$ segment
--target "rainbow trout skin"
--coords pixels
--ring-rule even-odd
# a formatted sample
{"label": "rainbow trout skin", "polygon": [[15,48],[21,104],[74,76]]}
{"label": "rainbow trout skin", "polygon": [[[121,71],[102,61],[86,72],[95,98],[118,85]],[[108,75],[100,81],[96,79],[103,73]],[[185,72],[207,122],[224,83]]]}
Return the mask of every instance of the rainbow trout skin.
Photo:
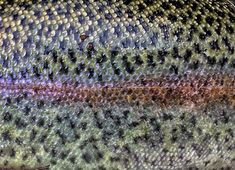
{"label": "rainbow trout skin", "polygon": [[234,138],[235,122],[235,9],[234,1],[222,0],[116,0],[109,1],[101,0],[70,0],[66,1],[58,0],[0,0],[0,169],[53,169],[86,169],[91,170],[148,169],[233,169],[235,165],[235,142]]}

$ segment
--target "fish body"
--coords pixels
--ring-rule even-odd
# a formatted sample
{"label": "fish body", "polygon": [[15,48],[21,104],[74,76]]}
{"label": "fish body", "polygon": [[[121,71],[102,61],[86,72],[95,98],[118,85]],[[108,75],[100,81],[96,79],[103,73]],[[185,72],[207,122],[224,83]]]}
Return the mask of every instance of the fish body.
{"label": "fish body", "polygon": [[107,1],[97,0],[71,0],[65,1],[57,0],[39,1],[18,0],[8,1],[0,0],[0,169],[187,169],[205,169],[234,168],[235,152],[234,132],[235,128],[235,71],[235,7],[233,1],[199,0],[155,0],[118,0]]}

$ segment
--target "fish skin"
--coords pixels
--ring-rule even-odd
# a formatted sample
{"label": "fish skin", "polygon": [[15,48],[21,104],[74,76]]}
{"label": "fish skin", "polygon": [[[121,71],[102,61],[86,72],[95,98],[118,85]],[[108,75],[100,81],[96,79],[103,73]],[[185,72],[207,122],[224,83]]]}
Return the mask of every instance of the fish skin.
{"label": "fish skin", "polygon": [[[185,169],[206,169],[235,168],[235,142],[234,138],[235,120],[234,98],[223,93],[222,88],[234,95],[235,79],[235,9],[233,1],[197,0],[184,1],[150,0],[100,1],[90,0],[86,1],[70,0],[66,1],[56,0],[40,1],[17,0],[0,0],[0,161],[0,169]],[[149,90],[150,86],[156,87],[157,83],[163,90],[170,86],[166,91],[169,95],[162,93],[158,95],[166,100],[154,100],[150,95],[153,91]],[[193,93],[198,94],[202,93],[202,102],[198,97],[193,100],[187,100],[182,97],[188,95],[194,97]],[[107,88],[113,102],[108,100],[109,96],[102,95],[99,88]],[[183,82],[191,78],[191,88],[186,92],[182,92],[187,88]],[[217,89],[221,100],[216,100],[213,89]],[[137,95],[140,89],[145,90],[146,95]],[[208,93],[201,91],[201,86],[212,91]],[[72,93],[80,100],[69,100]],[[163,77],[162,83],[158,84],[159,77]],[[87,91],[75,91],[85,87]],[[132,91],[123,93],[128,87]],[[114,87],[122,88],[115,91]],[[99,101],[102,106],[93,101]],[[184,89],[179,93],[178,88]],[[140,102],[145,100],[151,103]],[[174,102],[166,104],[169,100]],[[78,92],[83,93],[80,97]]]}

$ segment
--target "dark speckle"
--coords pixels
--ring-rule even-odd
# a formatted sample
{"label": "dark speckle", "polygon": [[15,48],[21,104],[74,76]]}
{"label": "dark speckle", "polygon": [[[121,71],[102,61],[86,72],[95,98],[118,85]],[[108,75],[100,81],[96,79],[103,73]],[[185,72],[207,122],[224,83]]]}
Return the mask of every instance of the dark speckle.
{"label": "dark speckle", "polygon": [[12,116],[11,113],[7,112],[4,112],[3,114],[3,118],[4,122],[8,122],[12,120]]}
{"label": "dark speckle", "polygon": [[105,17],[107,20],[111,20],[112,19],[112,15],[109,13],[107,13],[106,12]]}
{"label": "dark speckle", "polygon": [[92,159],[91,155],[87,152],[83,154],[82,155],[82,159],[87,163],[91,163],[91,159]]}
{"label": "dark speckle", "polygon": [[15,124],[17,128],[23,128],[27,126],[28,125],[24,122],[25,121],[20,118],[16,118],[15,120]]}
{"label": "dark speckle", "polygon": [[11,135],[9,131],[4,131],[1,136],[3,137],[1,138],[5,141],[10,141],[11,139]]}

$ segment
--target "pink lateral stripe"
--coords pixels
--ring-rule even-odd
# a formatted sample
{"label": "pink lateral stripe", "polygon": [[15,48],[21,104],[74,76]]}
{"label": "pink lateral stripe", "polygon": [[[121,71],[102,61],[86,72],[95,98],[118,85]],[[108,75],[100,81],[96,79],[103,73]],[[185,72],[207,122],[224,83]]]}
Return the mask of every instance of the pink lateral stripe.
{"label": "pink lateral stripe", "polygon": [[52,83],[42,83],[19,81],[15,83],[4,81],[0,81],[0,94],[5,95],[11,95],[13,98],[26,93],[28,98],[55,101],[64,103],[85,102],[95,105],[101,105],[105,103],[110,104],[133,104],[137,103],[142,104],[157,104],[161,106],[180,105],[187,105],[191,104],[196,105],[203,105],[212,102],[217,102],[224,101],[234,105],[235,101],[235,77],[226,75],[206,76],[198,75],[200,76],[189,76],[186,78],[175,78],[164,76],[156,78],[144,79],[133,81],[125,81],[110,83],[87,85],[76,85]]}

